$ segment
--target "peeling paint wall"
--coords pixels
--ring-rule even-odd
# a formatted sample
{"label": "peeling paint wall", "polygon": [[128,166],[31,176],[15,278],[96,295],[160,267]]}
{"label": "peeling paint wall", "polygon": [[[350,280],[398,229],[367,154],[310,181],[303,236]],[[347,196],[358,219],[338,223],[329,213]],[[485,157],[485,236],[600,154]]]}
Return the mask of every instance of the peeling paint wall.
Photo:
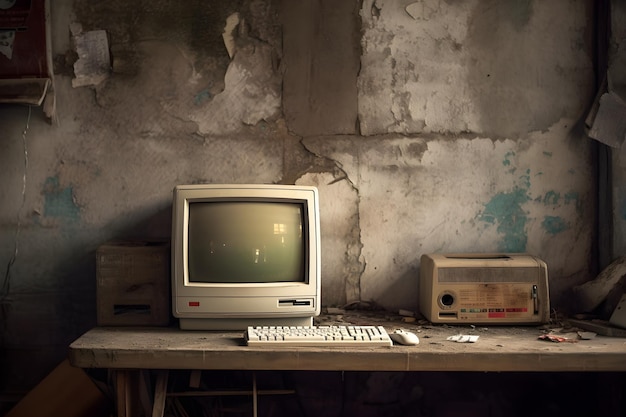
{"label": "peeling paint wall", "polygon": [[[0,265],[7,267],[0,299],[2,310],[2,378],[0,388],[23,389],[33,385],[65,355],[67,344],[95,323],[95,249],[110,238],[169,237],[171,189],[180,183],[295,183],[317,185],[321,194],[323,305],[334,306],[369,300],[388,309],[416,309],[419,256],[437,251],[524,251],[541,256],[549,265],[553,308],[567,312],[569,289],[592,277],[595,206],[595,188],[591,144],[580,123],[593,96],[592,5],[588,0],[455,2],[370,0],[359,2],[307,1],[302,9],[278,0],[192,1],[151,0],[102,2],[58,0],[52,3],[52,33],[57,114],[49,124],[38,107],[1,106]],[[72,88],[74,51],[69,29],[75,21],[86,30],[106,30],[111,51],[111,72],[107,80],[93,87]]]}
{"label": "peeling paint wall", "polygon": [[355,142],[348,139],[305,139],[304,144],[316,153],[338,161],[358,192],[361,251],[360,258],[364,268],[359,281],[361,299],[375,301],[388,308],[416,309],[417,288],[415,283],[421,254],[435,252],[527,252],[538,254],[549,263],[552,280],[554,306],[567,304],[563,298],[570,286],[588,279],[592,237],[593,195],[588,181],[592,178],[587,141],[580,140],[575,146],[567,141],[568,127],[564,124],[549,135],[537,133],[527,140],[519,142],[474,138],[458,138],[454,140],[426,140],[419,138],[372,138]]}
{"label": "peeling paint wall", "polygon": [[[443,133],[471,132],[485,135],[494,139],[523,137],[529,132],[549,129],[563,116],[578,118],[586,108],[581,98],[590,98],[589,80],[592,70],[589,41],[585,36],[586,26],[580,24],[590,10],[590,2],[486,1],[445,2],[426,0],[421,1],[369,0],[364,2],[361,11],[364,27],[362,66],[359,78],[359,115],[362,134],[439,132]],[[565,13],[579,18],[564,18]]]}

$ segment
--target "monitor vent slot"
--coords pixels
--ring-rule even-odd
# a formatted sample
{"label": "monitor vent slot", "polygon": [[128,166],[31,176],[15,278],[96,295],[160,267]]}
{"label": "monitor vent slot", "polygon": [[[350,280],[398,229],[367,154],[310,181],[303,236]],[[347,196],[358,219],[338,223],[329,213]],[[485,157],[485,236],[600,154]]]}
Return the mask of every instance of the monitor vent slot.
{"label": "monitor vent slot", "polygon": [[312,300],[308,299],[286,299],[282,300],[279,300],[278,305],[279,303],[279,307],[292,306],[311,306],[312,304]]}

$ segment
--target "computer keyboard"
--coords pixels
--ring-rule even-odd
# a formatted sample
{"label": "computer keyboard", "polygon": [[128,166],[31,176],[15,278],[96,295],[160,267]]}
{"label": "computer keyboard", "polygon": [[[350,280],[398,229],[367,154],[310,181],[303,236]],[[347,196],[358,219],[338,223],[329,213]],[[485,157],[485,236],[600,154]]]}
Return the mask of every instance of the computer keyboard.
{"label": "computer keyboard", "polygon": [[331,325],[333,326],[302,326],[294,327],[266,326],[260,327],[249,326],[244,335],[247,345],[258,347],[266,346],[270,347],[291,346],[316,346],[320,347],[331,346],[352,346],[356,347],[375,346],[391,346],[393,342],[385,329],[381,326]]}

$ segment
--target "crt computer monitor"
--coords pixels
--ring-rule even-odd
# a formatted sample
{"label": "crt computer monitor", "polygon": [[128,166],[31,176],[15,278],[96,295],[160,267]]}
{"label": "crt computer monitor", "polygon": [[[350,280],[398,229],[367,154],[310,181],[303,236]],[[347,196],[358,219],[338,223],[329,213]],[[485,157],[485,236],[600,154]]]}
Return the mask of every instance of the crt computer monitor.
{"label": "crt computer monitor", "polygon": [[320,311],[320,231],[318,190],[314,187],[291,185],[207,185],[179,185],[174,188],[172,215],[172,310],[182,329],[201,330],[241,330],[248,326],[271,325],[310,326]]}

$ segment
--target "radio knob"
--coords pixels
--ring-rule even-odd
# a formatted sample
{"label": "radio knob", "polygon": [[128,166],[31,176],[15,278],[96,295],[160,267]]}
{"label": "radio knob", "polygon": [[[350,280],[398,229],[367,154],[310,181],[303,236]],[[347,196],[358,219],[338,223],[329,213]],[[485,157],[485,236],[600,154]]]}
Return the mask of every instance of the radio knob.
{"label": "radio knob", "polygon": [[440,301],[442,305],[442,306],[446,306],[448,307],[453,305],[454,303],[454,297],[453,295],[448,293],[445,293],[441,296]]}

